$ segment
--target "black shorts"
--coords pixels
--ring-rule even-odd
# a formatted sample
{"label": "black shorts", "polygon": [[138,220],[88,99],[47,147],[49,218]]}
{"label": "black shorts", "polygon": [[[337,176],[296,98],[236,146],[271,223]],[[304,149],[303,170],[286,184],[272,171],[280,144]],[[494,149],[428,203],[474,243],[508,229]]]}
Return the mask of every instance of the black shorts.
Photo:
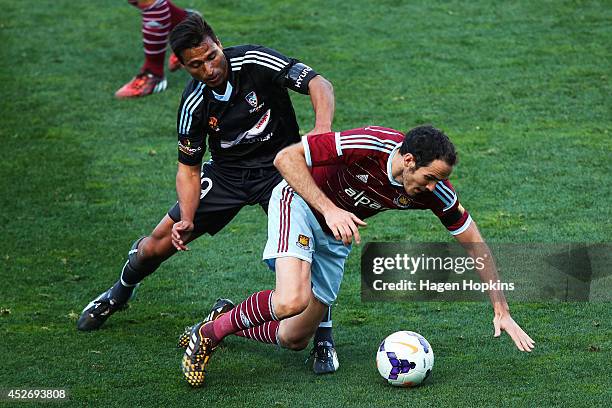
{"label": "black shorts", "polygon": [[[281,181],[282,177],[274,167],[253,169],[233,169],[221,167],[212,162],[203,163],[201,177],[201,193],[200,202],[194,218],[194,233],[206,233],[214,235],[226,226],[235,216],[243,206],[259,204],[267,214],[268,205],[273,188]],[[177,202],[167,213],[175,222],[180,221],[180,209]]]}

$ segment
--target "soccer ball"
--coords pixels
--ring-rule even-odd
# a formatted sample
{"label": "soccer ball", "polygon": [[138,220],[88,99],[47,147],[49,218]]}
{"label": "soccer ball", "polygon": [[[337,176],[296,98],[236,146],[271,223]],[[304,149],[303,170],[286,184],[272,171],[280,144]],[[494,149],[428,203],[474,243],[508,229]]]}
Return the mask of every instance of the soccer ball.
{"label": "soccer ball", "polygon": [[410,331],[399,331],[390,335],[382,341],[378,349],[376,360],[378,370],[381,376],[387,380],[391,385],[405,387],[413,387],[418,385],[429,377],[434,363],[434,356],[433,351],[428,341],[418,333]]}

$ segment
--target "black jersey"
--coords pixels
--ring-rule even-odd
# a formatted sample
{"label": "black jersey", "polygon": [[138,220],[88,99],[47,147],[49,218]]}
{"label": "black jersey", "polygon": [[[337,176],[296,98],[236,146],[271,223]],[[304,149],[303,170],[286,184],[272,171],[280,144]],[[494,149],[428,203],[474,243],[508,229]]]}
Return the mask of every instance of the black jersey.
{"label": "black jersey", "polygon": [[224,94],[218,94],[203,83],[194,79],[189,82],[183,94],[179,108],[177,121],[179,161],[187,165],[196,165],[200,163],[205,152],[207,135],[212,158],[216,164],[229,167],[252,168],[271,167],[277,152],[283,148],[300,141],[299,130],[295,114],[286,88],[308,95],[308,82],[318,74],[309,67],[272,49],[254,45],[244,45],[223,49],[224,54],[228,62],[229,75]]}

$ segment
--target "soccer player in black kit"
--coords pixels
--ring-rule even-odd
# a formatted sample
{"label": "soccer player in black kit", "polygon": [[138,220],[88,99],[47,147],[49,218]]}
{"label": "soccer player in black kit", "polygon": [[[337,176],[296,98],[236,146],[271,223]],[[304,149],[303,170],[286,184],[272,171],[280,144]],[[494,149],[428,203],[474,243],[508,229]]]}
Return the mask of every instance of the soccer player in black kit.
{"label": "soccer player in black kit", "polygon": [[[149,236],[141,238],[133,244],[118,281],[86,306],[77,323],[78,330],[96,330],[115,312],[125,307],[136,286],[176,252],[187,250],[188,243],[205,233],[214,235],[230,222],[243,206],[259,204],[266,212],[272,189],[283,179],[272,164],[278,151],[300,140],[298,125],[287,89],[310,95],[315,114],[315,127],[308,135],[330,132],[334,111],[334,96],[331,84],[307,65],[263,46],[247,45],[223,48],[211,27],[199,15],[192,15],[176,26],[170,36],[170,46],[192,78],[186,87],[178,111],[177,125],[178,137],[178,169],[176,179],[178,202],[168,212]],[[318,373],[334,372],[338,366],[331,333],[331,320],[328,313],[315,337],[313,370]],[[230,301],[219,299],[206,319],[212,320],[233,307]],[[212,160],[201,165],[206,147],[207,138]]]}

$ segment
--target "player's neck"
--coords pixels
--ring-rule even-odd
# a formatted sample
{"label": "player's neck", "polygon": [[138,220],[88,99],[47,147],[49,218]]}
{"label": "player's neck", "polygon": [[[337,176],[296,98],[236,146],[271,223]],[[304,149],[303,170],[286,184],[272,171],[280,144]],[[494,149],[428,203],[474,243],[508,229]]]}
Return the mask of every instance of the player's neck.
{"label": "player's neck", "polygon": [[393,157],[391,159],[391,176],[396,182],[402,183],[402,177],[404,164],[403,163],[403,158],[398,149],[393,153]]}

